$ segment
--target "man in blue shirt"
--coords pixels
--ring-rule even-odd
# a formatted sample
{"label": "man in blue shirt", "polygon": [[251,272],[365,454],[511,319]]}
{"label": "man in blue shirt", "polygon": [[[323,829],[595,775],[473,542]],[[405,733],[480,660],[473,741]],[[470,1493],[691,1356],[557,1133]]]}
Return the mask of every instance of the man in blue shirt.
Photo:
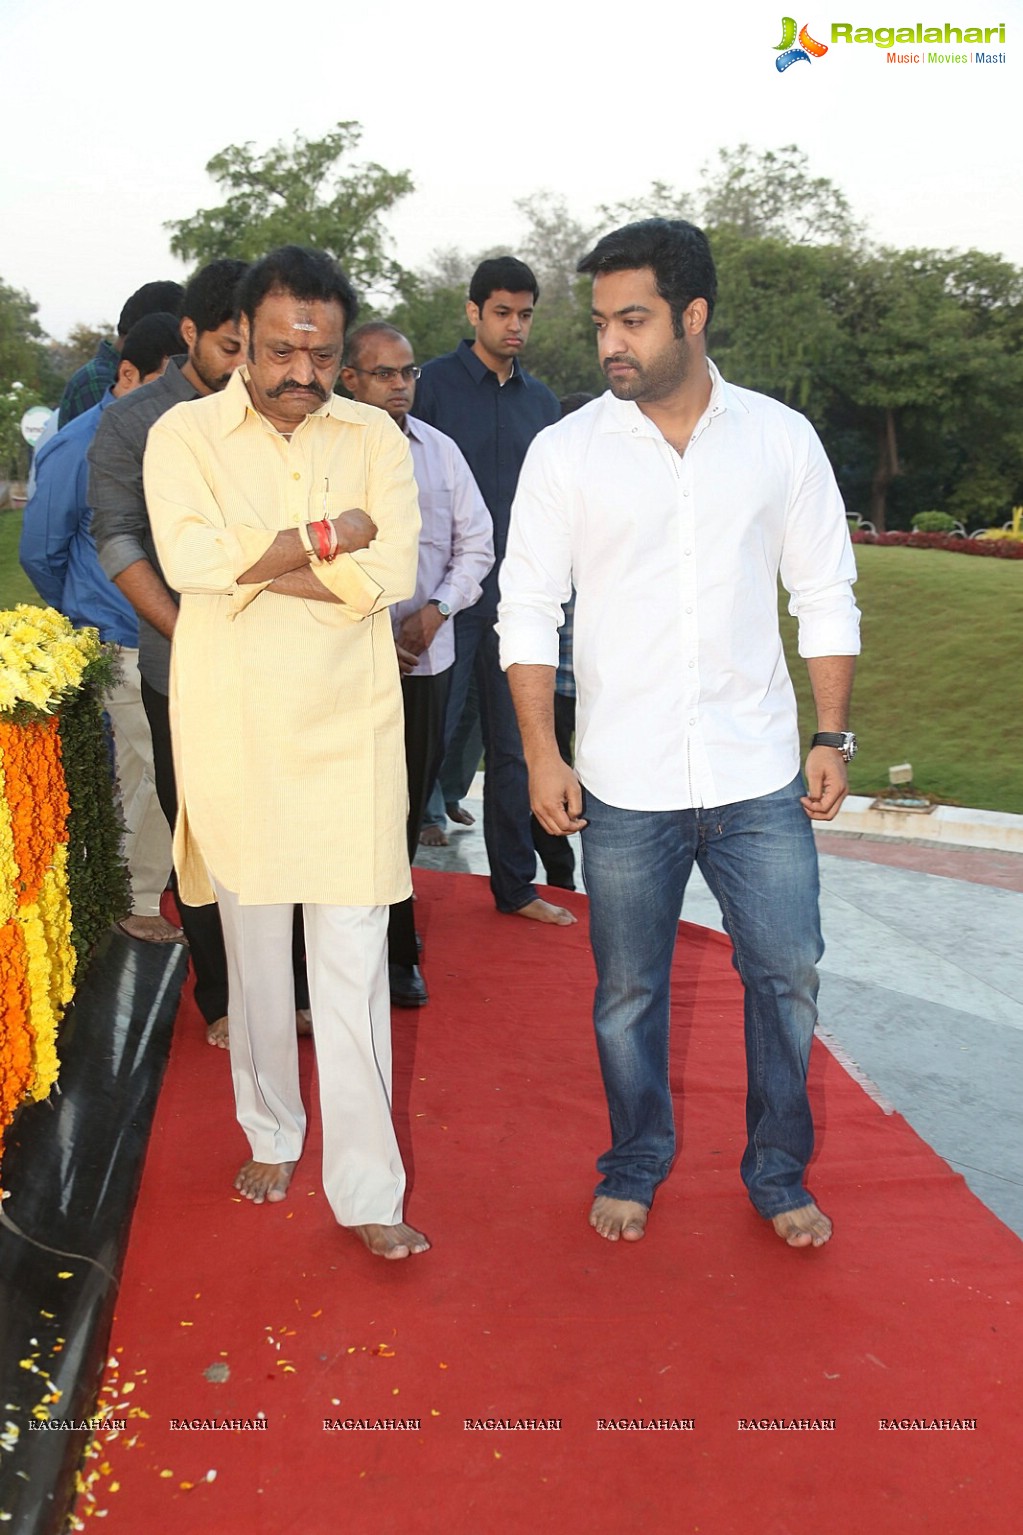
{"label": "man in blue shirt", "polygon": [[21,564],[44,601],[67,616],[77,626],[96,626],[103,641],[121,647],[121,675],[104,700],[113,727],[119,785],[126,828],[125,853],[131,879],[132,911],[120,925],[128,936],[152,942],[180,941],[183,934],[160,914],[159,902],[171,868],[170,834],[156,795],[151,737],[142,705],[138,667],[138,620],[133,608],[102,571],[91,527],[92,513],[87,501],[88,450],[107,405],[163,373],[168,358],[183,349],[176,316],[157,312],[137,321],[124,338],[113,384],[97,405],[75,417],[36,453],[36,488],[25,509],[19,553]]}
{"label": "man in blue shirt", "polygon": [[484,260],[472,277],[466,311],[475,338],[424,365],[412,413],[454,439],[468,463],[493,519],[495,564],[485,581],[479,603],[455,616],[456,659],[448,701],[445,736],[448,743],[459,722],[473,672],[479,693],[485,758],[484,832],[497,910],[560,926],[575,922],[571,913],[538,897],[535,885],[536,856],[531,833],[528,780],[519,731],[506,678],[500,667],[494,626],[498,599],[498,570],[505,551],[512,503],[523,458],[536,433],[560,418],[559,402],[552,391],[522,368],[519,358],[528,338],[540,289],[530,268],[513,256]]}

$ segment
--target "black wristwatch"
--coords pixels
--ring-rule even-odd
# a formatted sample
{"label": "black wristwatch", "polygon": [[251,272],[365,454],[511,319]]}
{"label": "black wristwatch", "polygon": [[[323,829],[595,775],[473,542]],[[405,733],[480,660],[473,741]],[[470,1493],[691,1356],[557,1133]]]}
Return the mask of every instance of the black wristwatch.
{"label": "black wristwatch", "polygon": [[451,608],[448,603],[439,599],[428,599],[428,605],[432,605],[436,606],[442,618],[446,620],[451,616]]}
{"label": "black wristwatch", "polygon": [[849,763],[855,755],[857,750],[857,740],[855,734],[851,732],[817,732],[812,738],[810,747],[825,746],[839,750],[845,762]]}

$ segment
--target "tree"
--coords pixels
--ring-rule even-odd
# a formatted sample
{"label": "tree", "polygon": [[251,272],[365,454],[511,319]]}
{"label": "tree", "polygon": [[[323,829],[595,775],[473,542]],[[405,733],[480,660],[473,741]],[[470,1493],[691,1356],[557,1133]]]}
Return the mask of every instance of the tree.
{"label": "tree", "polygon": [[810,175],[808,156],[796,144],[759,152],[744,142],[734,148],[719,148],[715,162],[701,167],[699,187],[690,191],[680,190],[662,181],[653,181],[647,191],[634,198],[600,208],[605,228],[655,216],[687,219],[714,234],[728,229],[745,239],[776,239],[790,244],[857,246],[864,234],[841,190],[826,177]]}
{"label": "tree", "polygon": [[20,431],[21,416],[29,406],[41,403],[53,390],[55,382],[49,367],[44,333],[36,318],[38,307],[26,292],[12,287],[0,280],[0,476],[20,478],[27,472],[28,450]]}
{"label": "tree", "polygon": [[717,234],[714,245],[720,296],[709,333],[709,351],[732,382],[770,395],[802,411],[822,430],[835,399],[833,372],[846,342],[830,302],[835,251],[791,244],[779,238],[748,238],[728,227]]}
{"label": "tree", "polygon": [[280,142],[260,155],[250,142],[225,148],[210,160],[205,170],[227,195],[223,204],[165,224],[171,232],[171,250],[184,261],[202,264],[224,256],[253,261],[279,245],[295,243],[327,251],[336,258],[359,288],[386,294],[399,287],[403,269],[387,254],[388,240],[382,216],[414,188],[408,171],[392,172],[373,162],[345,167],[341,164],[355,151],[363,135],[360,124],[346,120],[319,140],[296,134],[292,143]]}
{"label": "tree", "polygon": [[719,148],[716,169],[702,168],[703,187],[698,198],[703,225],[714,230],[730,228],[747,238],[777,238],[796,244],[857,246],[863,232],[843,193],[828,178],[810,176],[807,154],[792,143],[777,150],[755,151],[747,144],[741,144],[735,149]]}
{"label": "tree", "polygon": [[[1021,310],[1016,298],[1020,274],[1001,273],[1002,297],[995,307],[968,280],[988,258],[951,252],[884,250],[850,255],[837,271],[832,303],[845,343],[831,367],[832,383],[843,404],[837,414],[869,437],[874,447],[868,515],[880,532],[887,526],[890,498],[896,506],[898,523],[906,525],[914,512],[936,506],[973,524],[996,520],[999,510],[1009,508],[1021,482],[1020,433],[1013,404],[1023,383],[1023,355],[1020,348]],[[928,488],[923,507],[917,503],[920,486]]]}
{"label": "tree", "polygon": [[9,388],[15,381],[27,386],[38,383],[44,360],[44,333],[36,318],[38,306],[25,291],[12,288],[0,279],[0,388]]}

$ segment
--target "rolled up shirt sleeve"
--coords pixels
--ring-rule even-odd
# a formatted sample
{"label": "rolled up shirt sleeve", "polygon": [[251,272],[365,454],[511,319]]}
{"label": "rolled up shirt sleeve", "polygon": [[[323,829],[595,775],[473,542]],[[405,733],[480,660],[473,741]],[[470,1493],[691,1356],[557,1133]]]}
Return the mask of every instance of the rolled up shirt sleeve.
{"label": "rolled up shirt sleeve", "polygon": [[788,611],[798,621],[798,650],[802,658],[860,654],[859,612],[852,592],[857,573],[843,502],[831,467],[815,431],[806,423],[805,452],[788,512],[780,569],[782,583],[789,595]]}
{"label": "rolled up shirt sleeve", "polygon": [[115,410],[108,410],[103,415],[88,453],[88,503],[93,510],[92,532],[96,541],[100,564],[107,577],[113,580],[136,561],[151,559],[146,544],[149,525],[142,480],[142,452],[132,422],[127,426]]}

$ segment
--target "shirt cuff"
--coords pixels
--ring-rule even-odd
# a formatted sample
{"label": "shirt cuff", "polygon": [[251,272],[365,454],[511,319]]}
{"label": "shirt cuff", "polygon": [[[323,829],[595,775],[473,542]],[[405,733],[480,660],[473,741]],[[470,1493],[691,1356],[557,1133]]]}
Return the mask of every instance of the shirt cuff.
{"label": "shirt cuff", "polygon": [[364,617],[373,612],[383,592],[383,587],[369,576],[351,554],[339,554],[333,562],[313,563],[310,568],[317,579],[344,605]]}
{"label": "shirt cuff", "polygon": [[228,619],[232,620],[240,614],[271,582],[267,581],[236,586],[230,596],[227,612]]}
{"label": "shirt cuff", "polygon": [[511,665],[517,664],[550,666],[556,669],[559,662],[559,643],[558,632],[550,617],[540,614],[518,612],[512,617],[504,614],[495,626],[499,639],[500,666],[506,671]]}

